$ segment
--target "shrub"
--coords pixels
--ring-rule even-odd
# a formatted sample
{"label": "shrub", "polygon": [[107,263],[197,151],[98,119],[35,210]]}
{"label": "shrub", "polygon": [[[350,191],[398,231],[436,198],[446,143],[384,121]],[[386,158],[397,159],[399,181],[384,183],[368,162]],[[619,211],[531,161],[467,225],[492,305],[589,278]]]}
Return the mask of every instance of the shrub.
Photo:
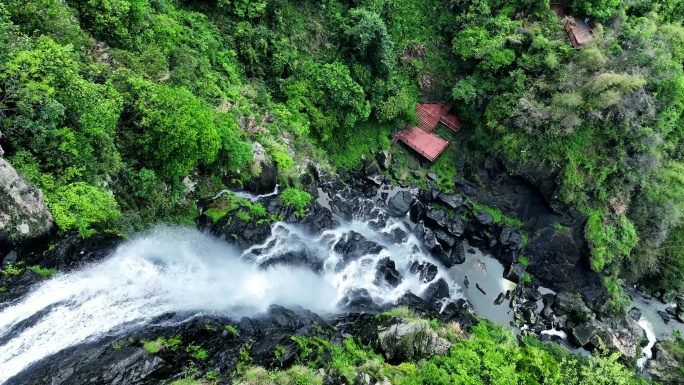
{"label": "shrub", "polygon": [[47,202],[57,224],[63,231],[78,230],[82,236],[87,237],[94,232],[92,227],[101,228],[114,219],[121,215],[114,197],[107,191],[82,182],[76,182],[57,188],[54,193],[46,196]]}
{"label": "shrub", "polygon": [[295,214],[300,217],[302,217],[306,214],[305,211],[306,206],[312,197],[309,193],[293,188],[288,188],[279,196],[282,202],[286,207],[290,207],[296,209]]}
{"label": "shrub", "polygon": [[41,268],[40,266],[36,265],[34,266],[28,267],[28,269],[44,277],[51,277],[57,274],[57,270],[53,268]]}

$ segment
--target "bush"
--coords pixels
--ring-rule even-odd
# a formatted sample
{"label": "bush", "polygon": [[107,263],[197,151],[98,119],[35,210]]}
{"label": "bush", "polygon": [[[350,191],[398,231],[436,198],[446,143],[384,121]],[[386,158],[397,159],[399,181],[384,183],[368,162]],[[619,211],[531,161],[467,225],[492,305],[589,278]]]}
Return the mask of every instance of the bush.
{"label": "bush", "polygon": [[313,197],[307,192],[292,188],[288,188],[279,196],[282,202],[286,207],[290,207],[296,209],[295,214],[300,217],[302,217],[306,214],[305,211],[306,206]]}
{"label": "bush", "polygon": [[55,192],[46,196],[47,203],[59,228],[64,231],[73,230],[78,230],[82,236],[86,237],[92,234],[95,229],[105,229],[109,223],[121,215],[114,197],[108,191],[80,182],[76,182],[57,188]]}

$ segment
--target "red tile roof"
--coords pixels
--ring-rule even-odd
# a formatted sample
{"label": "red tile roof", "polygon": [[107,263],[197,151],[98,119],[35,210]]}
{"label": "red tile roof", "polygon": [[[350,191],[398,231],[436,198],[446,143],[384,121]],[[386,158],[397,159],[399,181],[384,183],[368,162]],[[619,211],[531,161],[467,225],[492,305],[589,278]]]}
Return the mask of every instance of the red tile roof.
{"label": "red tile roof", "polygon": [[429,133],[418,127],[412,126],[400,131],[395,137],[395,142],[398,140],[403,142],[426,158],[432,162],[442,153],[449,143],[449,141],[442,138],[438,137],[433,133]]}

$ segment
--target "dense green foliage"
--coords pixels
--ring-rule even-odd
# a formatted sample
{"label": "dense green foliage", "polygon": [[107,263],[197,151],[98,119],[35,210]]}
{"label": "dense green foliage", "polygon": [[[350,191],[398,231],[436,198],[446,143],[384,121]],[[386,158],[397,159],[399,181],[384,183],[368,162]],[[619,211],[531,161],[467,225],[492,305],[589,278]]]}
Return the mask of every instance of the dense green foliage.
{"label": "dense green foliage", "polygon": [[[259,167],[252,167],[252,142],[259,142],[274,159],[284,184],[304,156],[349,167],[364,153],[389,147],[392,131],[414,121],[414,105],[420,99],[452,101],[469,132],[468,143],[480,153],[495,152],[520,168],[544,162],[558,170],[556,199],[589,215],[585,233],[592,249],[592,267],[616,282],[650,280],[654,289],[682,288],[684,273],[679,236],[684,216],[684,154],[681,150],[684,104],[684,5],[681,0],[624,1],[612,0],[566,0],[570,13],[595,22],[593,41],[574,51],[565,31],[546,1],[365,0],[356,2],[292,0],[265,1],[135,0],[6,0],[0,7],[0,122],[9,161],[41,188],[61,230],[127,232],[157,221],[189,222],[197,214],[192,200],[247,180]],[[455,149],[449,148],[433,167],[439,171],[438,187],[451,191]],[[264,219],[245,210],[240,216]]]}
{"label": "dense green foliage", "polygon": [[[457,324],[435,325],[439,333],[455,344],[445,356],[436,356],[415,362],[386,363],[382,356],[351,338],[345,339],[341,348],[317,337],[309,339],[302,337],[295,338],[301,348],[301,357],[307,358],[288,370],[268,371],[262,368],[253,368],[245,372],[240,381],[246,384],[323,384],[323,373],[317,369],[322,366],[345,379],[347,383],[353,384],[365,375],[379,382],[388,380],[393,384],[411,385],[428,384],[549,384],[568,385],[591,384],[648,384],[647,380],[638,376],[618,361],[619,354],[597,354],[591,357],[579,357],[556,345],[542,343],[533,337],[524,337],[520,343],[511,332],[487,322],[482,322],[472,328],[471,336],[465,335]],[[319,357],[327,352],[330,358],[327,364],[323,364]],[[393,317],[400,313],[394,312],[388,315]]]}

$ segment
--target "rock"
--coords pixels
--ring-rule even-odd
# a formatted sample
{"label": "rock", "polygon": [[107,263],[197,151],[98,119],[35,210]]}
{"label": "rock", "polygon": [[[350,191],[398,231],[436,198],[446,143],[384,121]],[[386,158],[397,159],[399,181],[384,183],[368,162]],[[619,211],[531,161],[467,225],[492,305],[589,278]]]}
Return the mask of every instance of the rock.
{"label": "rock", "polygon": [[507,274],[506,272],[505,278],[519,285],[524,279],[526,266],[520,263],[513,263],[509,268]]}
{"label": "rock", "polygon": [[377,174],[380,171],[378,166],[371,158],[367,159],[366,160],[363,167],[363,172],[367,175]]}
{"label": "rock", "polygon": [[670,303],[674,302],[677,295],[677,292],[673,289],[669,289],[664,291],[660,297],[661,301],[666,304],[670,304]]}
{"label": "rock", "polygon": [[427,207],[421,202],[419,200],[415,200],[410,209],[409,217],[412,222],[417,223],[422,220],[424,219],[425,214],[427,210]]}
{"label": "rock", "polygon": [[316,256],[316,255],[305,248],[298,252],[290,251],[292,252],[286,252],[269,258],[259,264],[259,267],[266,269],[267,268],[275,266],[287,266],[292,268],[301,267],[307,268],[316,273],[322,272],[324,265],[324,261]]}
{"label": "rock", "polygon": [[492,215],[485,211],[480,211],[476,217],[476,223],[485,228],[489,228],[490,227],[494,224],[494,220],[492,216]]}
{"label": "rock", "polygon": [[365,289],[355,288],[347,291],[337,305],[339,308],[349,312],[375,312],[380,311],[380,307],[374,302],[369,292]]}
{"label": "rock", "polygon": [[454,264],[461,264],[465,262],[465,243],[463,242],[457,242],[451,250],[449,256],[450,254],[450,261]]}
{"label": "rock", "polygon": [[376,242],[367,240],[364,236],[354,231],[350,231],[343,236],[334,246],[333,250],[341,256],[341,260],[337,267],[338,271],[340,270],[350,262],[364,255],[376,255],[385,248]]}
{"label": "rock", "polygon": [[379,261],[376,266],[376,273],[375,284],[378,285],[385,284],[391,287],[396,287],[401,283],[402,279],[400,273],[396,270],[394,261],[392,261],[389,257],[385,257]]}
{"label": "rock", "polygon": [[455,217],[450,220],[447,229],[453,236],[460,237],[464,232],[465,227],[461,218],[459,217]]}
{"label": "rock", "polygon": [[400,191],[391,198],[389,199],[388,206],[388,210],[390,215],[394,217],[401,217],[405,216],[408,212],[415,197],[408,191]]}
{"label": "rock", "polygon": [[538,319],[537,315],[533,309],[525,308],[522,311],[523,316],[527,324],[528,324],[532,325],[537,323]]}
{"label": "rock", "polygon": [[449,286],[443,278],[439,278],[436,282],[431,283],[423,292],[421,296],[426,301],[435,307],[438,303],[440,304],[443,299],[450,297]]}
{"label": "rock", "polygon": [[433,173],[427,173],[426,176],[428,180],[432,181],[436,181],[438,178],[437,174]]}
{"label": "rock", "polygon": [[408,233],[401,228],[397,227],[393,227],[387,235],[392,242],[396,244],[401,244],[407,241],[408,239]]}
{"label": "rock", "polygon": [[[384,181],[384,176],[379,174],[373,174],[365,177],[365,181],[366,180],[370,182],[376,186],[381,186]],[[376,194],[372,194],[369,196],[373,196]]]}
{"label": "rock", "polygon": [[683,310],[684,310],[684,292],[680,292],[675,298],[675,303],[678,309]]}
{"label": "rock", "polygon": [[598,329],[593,323],[587,322],[575,327],[571,329],[573,342],[579,346],[583,347],[588,344],[593,336],[597,333]]}
{"label": "rock", "polygon": [[379,151],[376,155],[376,160],[379,165],[383,170],[387,170],[390,166],[392,158],[390,152],[386,150],[382,150],[384,151]]}
{"label": "rock", "polygon": [[641,317],[642,313],[641,310],[635,307],[633,307],[629,310],[628,314],[630,317],[636,321],[639,321]]}
{"label": "rock", "polygon": [[0,158],[0,256],[18,247],[34,249],[42,248],[47,242],[49,236],[55,227],[53,218],[44,201],[42,192],[22,177],[17,172],[4,158]]}
{"label": "rock", "polygon": [[438,268],[431,263],[426,261],[419,263],[415,261],[409,266],[409,271],[411,274],[418,275],[419,279],[423,282],[431,282],[436,276],[438,272]]}
{"label": "rock", "polygon": [[561,292],[556,295],[555,301],[553,308],[555,314],[560,316],[568,314],[573,319],[583,322],[587,321],[590,311],[586,306],[580,297],[566,292]]}
{"label": "rock", "polygon": [[462,206],[465,201],[464,198],[457,194],[451,194],[439,193],[437,196],[437,200],[441,203],[447,206],[452,209],[456,209]]}
{"label": "rock", "polygon": [[456,262],[451,255],[446,253],[437,239],[433,231],[425,226],[421,220],[414,228],[414,233],[423,244],[428,251],[446,267],[452,267]]}
{"label": "rock", "polygon": [[428,322],[424,320],[415,321],[409,320],[404,320],[383,330],[378,333],[379,346],[382,353],[387,360],[392,363],[411,361],[435,355],[441,355],[447,352],[453,346],[448,341],[440,337],[435,331],[431,329]]}
{"label": "rock", "polygon": [[450,219],[448,214],[445,210],[430,208],[428,208],[425,214],[425,221],[426,225],[432,228],[440,227],[444,229],[449,229]]}
{"label": "rock", "polygon": [[466,277],[465,275],[464,280],[463,282],[465,287],[468,288],[469,288],[469,283],[470,283],[467,276]]}
{"label": "rock", "polygon": [[677,311],[677,307],[673,306],[672,306],[665,308],[665,312],[673,318],[676,317]]}
{"label": "rock", "polygon": [[553,320],[553,312],[549,306],[545,306],[540,313],[541,317],[545,319],[550,321]]}
{"label": "rock", "polygon": [[663,320],[665,324],[668,324],[671,319],[671,316],[667,312],[658,310],[657,313],[660,315]]}
{"label": "rock", "polygon": [[476,283],[476,288],[484,295],[486,295],[486,293],[482,287],[479,283]]}
{"label": "rock", "polygon": [[433,231],[437,239],[444,248],[452,248],[456,242],[457,241],[456,237],[453,236],[446,231],[442,229],[436,229]]}
{"label": "rock", "polygon": [[652,376],[654,380],[659,381],[665,384],[676,384],[680,383],[681,377],[681,367],[675,355],[671,350],[670,346],[673,345],[660,342],[656,344],[655,354],[654,358],[648,362],[647,368],[647,372]]}
{"label": "rock", "polygon": [[554,304],[555,300],[555,294],[549,293],[547,293],[542,295],[542,300],[544,305],[547,306],[551,306]]}
{"label": "rock", "polygon": [[501,305],[505,299],[505,296],[503,292],[501,292],[497,297],[494,302],[494,305]]}
{"label": "rock", "polygon": [[259,171],[249,179],[245,185],[246,189],[251,192],[257,194],[265,194],[274,190],[277,183],[277,166],[272,157],[268,154],[260,143],[254,141],[252,148],[254,163],[253,168]]}
{"label": "rock", "polygon": [[538,289],[533,289],[525,287],[523,291],[525,298],[530,301],[537,301],[541,300],[542,296]]}

